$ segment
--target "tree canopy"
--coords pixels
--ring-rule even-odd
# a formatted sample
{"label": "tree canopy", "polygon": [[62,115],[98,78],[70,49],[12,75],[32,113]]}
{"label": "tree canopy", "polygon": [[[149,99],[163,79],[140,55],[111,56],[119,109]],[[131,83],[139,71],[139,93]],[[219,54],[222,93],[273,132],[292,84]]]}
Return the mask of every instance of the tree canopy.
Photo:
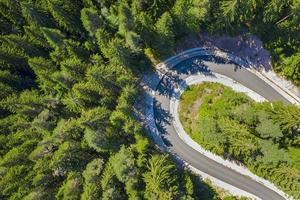
{"label": "tree canopy", "polygon": [[[299,140],[300,108],[294,105],[285,105],[280,102],[268,103],[270,102],[256,103],[244,94],[235,92],[231,89],[220,84],[207,82],[199,85],[192,86],[182,95],[180,106],[180,118],[188,134],[197,142],[202,146],[215,153],[231,160],[233,159],[240,162],[246,166],[256,174],[270,180],[287,193],[295,196],[299,196],[299,186],[300,164],[296,156],[299,156]],[[192,110],[198,102],[201,102],[197,109]]]}
{"label": "tree canopy", "polygon": [[[238,34],[242,32],[255,33],[264,43],[265,47],[271,51],[275,69],[295,83],[299,85],[299,3],[295,1],[284,1],[272,0],[268,1],[206,0],[116,0],[112,1],[72,0],[1,0],[0,5],[0,173],[0,199],[154,199],[214,199],[221,198],[220,194],[209,185],[189,172],[183,173],[168,156],[160,151],[147,136],[133,114],[133,107],[139,91],[139,79],[141,74],[152,70],[154,64],[173,54],[178,41],[200,33],[221,34]],[[258,113],[259,107],[244,105],[235,105],[238,101],[245,102],[247,98],[242,97],[237,100],[228,96],[226,100],[232,103],[220,109],[220,116],[211,115],[199,123],[206,123],[204,138],[227,146],[234,157],[239,159],[256,155],[257,163],[277,163],[280,168],[264,168],[260,171],[268,170],[289,178],[296,174],[294,169],[287,165],[288,159],[279,163],[277,158],[270,161],[259,154],[270,154],[267,143],[263,145],[256,141],[255,137],[274,142],[290,150],[295,158],[299,141],[299,114],[296,109],[279,104],[262,107],[268,113],[267,117]],[[250,144],[242,150],[236,151],[244,145],[235,138],[239,134],[243,135]],[[295,188],[290,178],[285,187]],[[214,150],[224,153],[226,149],[219,146]],[[231,119],[222,115],[229,114]],[[277,155],[285,154],[280,150]],[[212,137],[211,133],[218,133]]]}

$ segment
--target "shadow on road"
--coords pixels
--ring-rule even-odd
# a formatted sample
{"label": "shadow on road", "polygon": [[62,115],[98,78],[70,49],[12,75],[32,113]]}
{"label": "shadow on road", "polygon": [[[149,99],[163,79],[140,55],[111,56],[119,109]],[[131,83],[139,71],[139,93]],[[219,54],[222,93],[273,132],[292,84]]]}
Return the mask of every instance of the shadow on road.
{"label": "shadow on road", "polygon": [[[182,63],[166,73],[159,83],[156,89],[156,93],[153,104],[154,108],[154,116],[156,125],[163,139],[167,146],[171,146],[170,142],[168,142],[166,135],[167,133],[166,126],[170,124],[173,120],[171,115],[169,111],[169,104],[172,98],[180,99],[180,91],[181,91],[188,87],[187,83],[184,79],[190,75],[197,74],[201,74],[205,76],[211,76],[215,77],[211,70],[200,61],[196,59],[191,62]],[[164,102],[165,105],[161,105],[160,102]]]}
{"label": "shadow on road", "polygon": [[171,124],[172,120],[172,118],[169,112],[170,111],[165,110],[158,101],[154,100],[153,106],[154,104],[154,110],[155,122],[158,130],[162,138],[167,146],[169,146],[171,145],[169,141],[165,137],[167,133],[166,126]]}

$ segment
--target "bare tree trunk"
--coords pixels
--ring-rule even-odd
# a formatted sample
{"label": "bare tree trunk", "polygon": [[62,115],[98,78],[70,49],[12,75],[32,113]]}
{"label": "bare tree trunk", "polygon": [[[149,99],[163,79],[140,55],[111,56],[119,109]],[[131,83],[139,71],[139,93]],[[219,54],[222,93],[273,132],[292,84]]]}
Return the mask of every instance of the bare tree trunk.
{"label": "bare tree trunk", "polygon": [[294,14],[293,12],[291,13],[278,21],[275,23],[277,25],[281,23],[287,19]]}

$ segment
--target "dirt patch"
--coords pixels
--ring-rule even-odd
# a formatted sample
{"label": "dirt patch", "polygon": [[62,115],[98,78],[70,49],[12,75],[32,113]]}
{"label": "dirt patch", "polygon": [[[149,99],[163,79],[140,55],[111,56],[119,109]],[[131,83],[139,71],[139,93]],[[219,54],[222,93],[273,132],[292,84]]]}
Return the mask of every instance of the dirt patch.
{"label": "dirt patch", "polygon": [[196,100],[190,108],[189,111],[192,113],[197,113],[202,103],[202,98],[200,98]]}

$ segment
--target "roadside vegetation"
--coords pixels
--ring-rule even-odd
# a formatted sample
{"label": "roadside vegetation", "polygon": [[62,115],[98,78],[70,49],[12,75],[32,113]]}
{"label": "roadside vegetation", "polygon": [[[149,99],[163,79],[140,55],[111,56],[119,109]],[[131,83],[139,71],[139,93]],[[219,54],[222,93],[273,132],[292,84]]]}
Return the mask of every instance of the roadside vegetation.
{"label": "roadside vegetation", "polygon": [[[172,54],[175,43],[183,37],[205,31],[215,34],[236,34],[243,30],[248,30],[260,36],[270,36],[270,38],[261,37],[267,46],[275,54],[276,68],[296,83],[299,83],[299,54],[297,29],[299,18],[297,1],[252,1],[251,5],[243,1],[173,0],[162,1],[152,0],[99,1],[85,0],[0,0],[0,180],[0,199],[154,199],[219,199],[218,195],[207,185],[187,172],[178,169],[170,158],[160,152],[143,133],[139,123],[132,117],[132,106],[138,93],[137,82],[140,73],[151,68],[154,63]],[[297,158],[298,150],[293,146],[289,146],[292,155]]]}
{"label": "roadside vegetation", "polygon": [[270,103],[266,102],[260,103],[255,102],[243,93],[238,93],[227,87],[217,83],[206,83],[190,86],[183,94],[181,98],[179,110],[180,118],[186,132],[198,143],[206,149],[229,160],[237,161],[244,165],[256,174],[271,181],[289,195],[293,195],[296,199],[300,198],[300,129],[300,108],[292,105],[287,106],[277,102]]}
{"label": "roadside vegetation", "polygon": [[[175,163],[166,155],[161,153],[144,134],[139,124],[132,116],[132,106],[137,94],[137,80],[140,69],[150,68],[150,63],[143,52],[146,42],[140,35],[154,34],[157,40],[169,33],[168,26],[171,16],[167,13],[161,16],[168,8],[166,5],[158,5],[146,12],[147,5],[141,5],[108,1],[81,1],[77,0],[15,1],[0,1],[1,28],[0,47],[0,61],[1,65],[0,78],[0,199],[50,200],[55,199],[89,200],[110,199],[213,199],[218,197],[214,189],[197,177],[176,167]],[[159,55],[163,52],[157,51]]]}

